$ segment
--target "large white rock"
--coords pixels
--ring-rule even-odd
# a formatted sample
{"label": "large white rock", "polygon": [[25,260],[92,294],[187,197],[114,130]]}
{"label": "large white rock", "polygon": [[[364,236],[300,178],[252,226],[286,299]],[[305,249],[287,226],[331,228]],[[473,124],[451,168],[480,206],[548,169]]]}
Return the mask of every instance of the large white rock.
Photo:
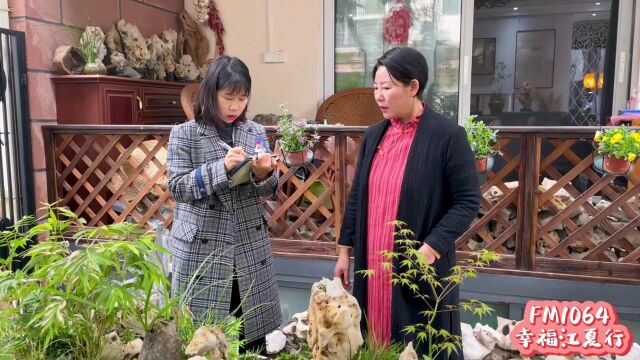
{"label": "large white rock", "polygon": [[400,355],[398,360],[418,360],[418,356],[413,346],[413,342],[409,342],[405,349]]}
{"label": "large white rock", "polygon": [[363,342],[363,338],[360,330],[361,310],[356,299],[343,288],[339,277],[332,280],[323,279],[312,286],[309,308],[309,331],[307,339],[313,354],[313,360],[349,359],[355,356]]}
{"label": "large white rock", "polygon": [[265,339],[266,341],[266,350],[267,354],[276,354],[282,351],[285,347],[287,339],[284,333],[280,330],[276,330],[266,335]]}
{"label": "large white rock", "polygon": [[464,354],[465,360],[482,360],[492,351],[486,347],[475,337],[474,332],[470,324],[465,323],[461,323],[462,343]]}

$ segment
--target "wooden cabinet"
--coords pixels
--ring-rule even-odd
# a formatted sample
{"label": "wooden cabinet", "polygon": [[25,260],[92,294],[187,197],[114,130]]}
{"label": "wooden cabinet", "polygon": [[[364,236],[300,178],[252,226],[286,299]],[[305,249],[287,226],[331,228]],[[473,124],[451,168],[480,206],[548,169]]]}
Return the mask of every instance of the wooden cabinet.
{"label": "wooden cabinet", "polygon": [[58,124],[134,124],[138,125],[157,124],[174,124],[186,121],[186,116],[181,108],[180,93],[185,83],[131,79],[127,78],[98,75],[74,75],[72,76],[53,76],[52,80],[54,84],[58,119]]}

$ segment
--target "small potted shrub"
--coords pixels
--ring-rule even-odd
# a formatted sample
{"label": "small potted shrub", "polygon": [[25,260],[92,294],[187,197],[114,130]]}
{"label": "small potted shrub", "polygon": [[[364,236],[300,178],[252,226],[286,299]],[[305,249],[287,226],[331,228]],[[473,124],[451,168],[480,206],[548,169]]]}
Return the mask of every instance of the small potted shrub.
{"label": "small potted shrub", "polygon": [[476,163],[476,168],[481,174],[491,170],[493,163],[493,157],[498,151],[494,149],[494,148],[497,143],[497,135],[498,131],[490,129],[483,122],[475,120],[477,116],[473,115],[469,117],[465,128],[468,140],[475,157]]}
{"label": "small potted shrub", "polygon": [[294,120],[293,116],[288,111],[286,103],[279,106],[283,114],[278,116],[277,127],[277,132],[280,137],[278,141],[281,148],[283,150],[285,163],[289,166],[302,166],[307,164],[311,161],[310,150],[314,143],[319,140],[319,135],[314,131],[310,132],[306,131],[309,125],[305,119],[300,119]]}
{"label": "small potted shrub", "polygon": [[603,131],[597,131],[594,137],[594,141],[597,147],[598,153],[603,156],[602,167],[605,173],[616,175],[626,175],[631,169],[640,152],[640,133],[629,129],[623,125],[623,126],[615,128],[607,129]]}

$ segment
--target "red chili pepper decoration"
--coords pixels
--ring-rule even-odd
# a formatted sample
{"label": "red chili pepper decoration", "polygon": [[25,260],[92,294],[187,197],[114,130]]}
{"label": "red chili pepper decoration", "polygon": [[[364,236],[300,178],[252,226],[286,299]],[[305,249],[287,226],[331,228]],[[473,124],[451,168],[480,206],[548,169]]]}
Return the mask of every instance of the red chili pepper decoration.
{"label": "red chili pepper decoration", "polygon": [[219,12],[214,1],[211,1],[208,16],[209,14],[208,24],[215,34],[216,38],[216,42],[218,49],[218,56],[224,55],[225,48],[224,46],[223,37],[225,30],[221,19],[219,15]]}

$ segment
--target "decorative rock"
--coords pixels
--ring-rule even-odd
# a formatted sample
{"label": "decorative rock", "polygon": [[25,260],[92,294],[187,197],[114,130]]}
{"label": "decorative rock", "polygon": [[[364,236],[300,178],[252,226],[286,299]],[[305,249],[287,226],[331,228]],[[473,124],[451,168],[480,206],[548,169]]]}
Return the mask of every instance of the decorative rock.
{"label": "decorative rock", "polygon": [[287,339],[283,332],[279,330],[275,330],[269,334],[267,334],[265,339],[266,341],[266,350],[267,354],[276,354],[282,351],[285,347]]}
{"label": "decorative rock", "polygon": [[147,44],[150,54],[150,58],[147,63],[147,67],[153,70],[154,79],[161,79],[161,80],[166,78],[166,71],[163,60],[165,52],[165,45],[158,35],[154,35],[146,40]]}
{"label": "decorative rock", "polygon": [[106,46],[104,44],[105,39],[105,35],[102,30],[98,27],[91,26],[87,26],[85,29],[78,42],[80,44],[86,43],[89,44],[94,44],[95,63],[101,64],[107,52]]}
{"label": "decorative rock", "polygon": [[332,280],[323,279],[312,286],[309,308],[309,326],[308,343],[312,350],[314,360],[349,359],[357,354],[359,347],[364,343],[360,329],[361,311],[356,299],[343,288],[339,277]]}
{"label": "decorative rock", "polygon": [[150,53],[147,47],[147,43],[136,25],[127,23],[123,18],[116,23],[117,29],[122,39],[126,56],[133,68],[144,68],[150,58]]}
{"label": "decorative rock", "polygon": [[465,323],[461,323],[462,337],[462,345],[464,352],[465,360],[482,360],[492,351],[486,347],[474,336],[474,332],[471,326]]}
{"label": "decorative rock", "polygon": [[640,346],[638,343],[634,343],[630,351],[627,355],[622,356],[618,356],[617,355],[616,360],[636,360],[640,359]]}
{"label": "decorative rock", "polygon": [[124,45],[121,40],[120,35],[117,30],[116,25],[113,25],[110,31],[106,34],[105,39],[105,43],[110,53],[118,52],[123,54],[125,50]]}
{"label": "decorative rock", "polygon": [[493,350],[498,342],[499,340],[499,333],[494,329],[487,325],[484,325],[477,323],[473,331],[475,337],[482,345],[488,349]]}
{"label": "decorative rock", "polygon": [[199,77],[200,74],[198,69],[192,60],[190,55],[183,55],[179,63],[175,65],[175,71],[176,75],[190,81],[195,80]]}
{"label": "decorative rock", "polygon": [[157,323],[149,333],[145,334],[144,341],[138,360],[154,360],[158,359],[169,360],[182,360],[183,358],[181,341],[177,333],[176,324],[162,321]]}
{"label": "decorative rock", "polygon": [[101,360],[119,360],[123,359],[123,355],[125,346],[116,332],[115,331],[106,335],[106,339],[105,344],[99,358]]}
{"label": "decorative rock", "polygon": [[143,342],[142,339],[134,339],[126,344],[123,349],[123,358],[126,359],[131,359],[137,356],[141,351],[143,346]]}
{"label": "decorative rock", "polygon": [[63,75],[80,74],[82,71],[83,64],[83,60],[74,47],[70,46],[60,46],[55,50],[53,61],[53,65],[54,73]]}
{"label": "decorative rock", "polygon": [[229,345],[221,329],[216,327],[202,326],[195,331],[193,338],[185,350],[185,354],[188,356],[194,356],[198,355],[203,356],[208,355],[213,359],[225,360],[230,359],[229,350]]}
{"label": "decorative rock", "polygon": [[515,351],[516,349],[511,340],[509,334],[511,333],[518,322],[517,321],[504,318],[497,316],[497,326],[496,330],[500,337],[497,345],[503,349],[507,350],[511,350]]}
{"label": "decorative rock", "polygon": [[405,349],[400,355],[398,359],[399,360],[418,360],[418,356],[413,346],[413,342],[409,342]]}
{"label": "decorative rock", "polygon": [[164,30],[161,34],[161,38],[164,43],[164,53],[162,58],[164,69],[165,67],[166,72],[170,73],[174,72],[176,68],[175,57],[176,50],[177,32],[172,29]]}
{"label": "decorative rock", "polygon": [[491,352],[485,359],[486,360],[510,360],[512,357],[512,353],[496,347]]}
{"label": "decorative rock", "polygon": [[123,53],[116,51],[115,51],[111,53],[110,58],[112,64],[115,65],[117,70],[119,71],[123,71],[128,64],[128,62],[125,57]]}
{"label": "decorative rock", "polygon": [[210,0],[193,0],[194,9],[196,14],[195,15],[195,20],[199,22],[200,23],[205,23],[208,21],[209,17]]}

